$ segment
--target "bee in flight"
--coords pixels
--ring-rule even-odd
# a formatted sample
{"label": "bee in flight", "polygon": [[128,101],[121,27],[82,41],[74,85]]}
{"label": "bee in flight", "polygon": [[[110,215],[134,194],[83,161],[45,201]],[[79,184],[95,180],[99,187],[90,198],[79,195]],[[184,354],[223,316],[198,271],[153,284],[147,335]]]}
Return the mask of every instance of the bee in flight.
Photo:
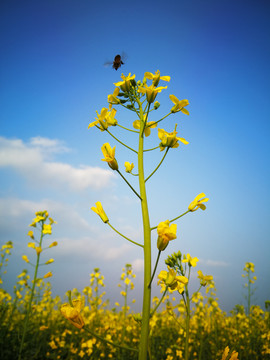
{"label": "bee in flight", "polygon": [[116,70],[124,64],[120,55],[116,55],[114,59],[112,67]]}
{"label": "bee in flight", "polygon": [[112,69],[113,68],[116,70],[122,66],[120,65],[124,65],[124,61],[123,63],[124,58],[126,58],[126,55],[124,53],[121,55],[116,55],[113,62],[107,62],[103,65],[106,67],[110,65],[112,65]]}

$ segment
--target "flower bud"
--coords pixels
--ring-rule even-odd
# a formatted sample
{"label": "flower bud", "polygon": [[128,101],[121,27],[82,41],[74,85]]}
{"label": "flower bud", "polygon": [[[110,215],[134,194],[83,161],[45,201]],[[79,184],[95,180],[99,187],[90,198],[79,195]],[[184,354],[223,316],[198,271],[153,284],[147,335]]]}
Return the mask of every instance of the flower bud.
{"label": "flower bud", "polygon": [[160,106],[160,104],[157,100],[154,104],[154,108],[155,110],[159,108]]}
{"label": "flower bud", "polygon": [[163,238],[160,236],[158,236],[157,242],[157,246],[158,250],[163,251],[165,250],[168,245],[169,241],[167,241]]}

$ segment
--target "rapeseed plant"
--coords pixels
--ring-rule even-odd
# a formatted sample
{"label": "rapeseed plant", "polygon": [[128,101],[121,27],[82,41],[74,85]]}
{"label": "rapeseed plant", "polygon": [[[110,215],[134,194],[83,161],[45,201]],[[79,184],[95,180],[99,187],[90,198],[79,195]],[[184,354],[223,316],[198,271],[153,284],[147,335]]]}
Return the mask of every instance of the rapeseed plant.
{"label": "rapeseed plant", "polygon": [[[150,112],[158,109],[160,105],[156,100],[157,95],[168,88],[166,86],[159,86],[160,81],[170,82],[170,76],[161,76],[159,70],[154,73],[149,72],[145,72],[143,80],[135,81],[135,74],[121,75],[122,80],[114,84],[116,87],[112,94],[108,95],[109,108],[102,107],[100,114],[97,110],[97,116],[94,122],[89,123],[89,128],[96,127],[101,131],[107,133],[120,144],[137,155],[137,161],[138,169],[136,174],[133,174],[134,164],[127,161],[124,163],[126,173],[130,175],[138,176],[139,190],[135,189],[121,172],[120,167],[116,158],[116,146],[112,146],[107,142],[102,145],[101,149],[104,157],[102,161],[106,162],[112,170],[117,172],[130,188],[136,196],[140,199],[143,225],[143,243],[138,243],[122,234],[112,226],[100,202],[96,202],[96,207],[90,208],[99,215],[104,223],[109,225],[114,231],[132,243],[143,248],[144,254],[144,276],[143,299],[140,345],[139,348],[139,360],[146,360],[149,347],[149,322],[152,315],[151,310],[151,288],[153,280],[159,260],[161,252],[166,249],[170,241],[176,239],[177,224],[170,224],[189,212],[192,212],[200,208],[205,211],[204,202],[209,201],[203,193],[197,196],[188,208],[186,212],[178,216],[172,220],[165,220],[154,227],[150,227],[150,222],[146,190],[146,183],[156,172],[160,167],[168,153],[169,150],[178,148],[180,143],[187,145],[188,141],[182,137],[177,136],[177,124],[175,124],[174,130],[170,132],[162,128],[158,128],[158,137],[160,142],[154,149],[145,149],[144,140],[149,137],[161,121],[165,120],[168,116],[181,112],[182,114],[189,115],[189,111],[185,108],[189,105],[188,99],[180,100],[174,95],[170,94],[170,99],[173,103],[171,110],[157,121],[149,121]],[[144,163],[145,151],[154,151],[158,148],[162,153],[165,149],[164,155],[151,173],[146,177],[144,174]],[[118,127],[123,130],[131,132],[138,137],[138,146],[137,150],[125,143],[109,131],[109,127]],[[116,117],[117,110],[112,106],[121,106],[133,112],[137,118],[132,124],[133,128],[120,125]],[[157,246],[159,251],[154,268],[152,273],[151,256],[151,232],[156,229],[158,233]],[[177,287],[186,285],[176,280],[170,283],[170,277],[174,277],[169,269],[169,279],[163,279],[164,285],[167,289],[172,290]],[[146,81],[151,80],[150,86]]]}
{"label": "rapeseed plant", "polygon": [[[28,243],[28,248],[33,248],[36,252],[36,264],[31,263],[27,256],[23,254],[22,259],[34,267],[34,276],[32,281],[32,285],[27,302],[26,309],[26,314],[25,316],[23,330],[21,338],[18,359],[21,360],[23,352],[24,342],[28,325],[32,310],[32,305],[34,297],[36,287],[39,287],[41,283],[41,279],[37,277],[40,264],[40,258],[42,251],[52,246],[52,244],[46,248],[42,248],[44,236],[52,234],[52,224],[56,223],[53,219],[49,217],[49,213],[45,210],[36,212],[36,216],[32,222],[29,226],[35,228],[39,227],[39,240],[35,240],[34,231],[30,230],[28,234],[32,241]],[[51,277],[53,273],[49,272],[42,277],[46,278]],[[44,263],[44,265],[52,263],[54,259],[50,259],[50,260]],[[49,219],[49,224],[45,223]]]}

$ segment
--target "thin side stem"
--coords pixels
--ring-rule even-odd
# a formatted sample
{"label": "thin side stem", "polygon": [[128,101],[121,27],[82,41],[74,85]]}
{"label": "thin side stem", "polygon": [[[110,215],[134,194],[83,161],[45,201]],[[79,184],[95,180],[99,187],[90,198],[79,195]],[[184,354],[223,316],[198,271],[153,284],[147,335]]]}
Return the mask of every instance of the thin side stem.
{"label": "thin side stem", "polygon": [[[189,212],[191,211],[189,210],[179,216],[173,219],[172,219],[168,221],[172,222],[180,218]],[[156,229],[158,227],[156,226],[154,227],[153,228],[152,226],[151,231]]]}
{"label": "thin side stem", "polygon": [[138,352],[138,349],[131,348],[126,346],[119,345],[110,341],[105,339],[94,332],[87,327],[84,326],[83,329],[87,332],[101,341],[105,342],[115,347],[119,347],[118,348],[127,350],[131,351]]}
{"label": "thin side stem", "polygon": [[150,289],[151,285],[151,284],[153,280],[157,267],[159,259],[161,254],[161,250],[160,249],[156,260],[156,261],[154,269],[150,282],[148,286]]}
{"label": "thin side stem", "polygon": [[148,181],[148,180],[158,169],[161,165],[165,158],[168,152],[169,148],[167,148],[165,153],[163,157],[158,165],[154,171],[146,178],[145,182]]}
{"label": "thin side stem", "polygon": [[119,170],[116,170],[123,179],[132,190],[139,198],[141,200],[142,200],[141,197],[132,186],[126,179]]}
{"label": "thin side stem", "polygon": [[105,130],[117,141],[122,145],[129,149],[130,150],[136,153],[137,154],[138,152],[121,141],[117,138],[107,129]]}
{"label": "thin side stem", "polygon": [[168,288],[168,286],[166,286],[166,288],[161,298],[156,306],[151,313],[150,317],[151,316],[152,317],[162,302],[167,292]]}
{"label": "thin side stem", "polygon": [[[24,324],[22,337],[20,345],[18,360],[21,360],[22,356],[23,349],[25,337],[28,325],[30,313],[31,313],[32,305],[36,283],[37,276],[40,258],[40,254],[41,253],[37,254],[37,259],[36,263],[35,270],[31,292],[30,298],[27,306],[27,310],[26,317],[24,321]],[[42,242],[43,236],[44,236],[42,231],[44,222],[42,220],[41,225],[41,233],[40,238],[39,245],[41,248]]]}
{"label": "thin side stem", "polygon": [[108,225],[118,234],[130,242],[134,244],[143,248],[144,247],[143,245],[136,242],[130,239],[122,234],[111,225],[110,222],[107,222]]}

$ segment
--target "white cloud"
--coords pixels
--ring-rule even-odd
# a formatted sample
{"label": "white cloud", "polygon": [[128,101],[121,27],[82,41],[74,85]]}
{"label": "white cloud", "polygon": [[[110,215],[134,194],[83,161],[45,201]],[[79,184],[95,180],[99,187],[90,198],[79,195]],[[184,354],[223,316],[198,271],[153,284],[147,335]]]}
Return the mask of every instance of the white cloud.
{"label": "white cloud", "polygon": [[47,159],[55,154],[71,151],[58,140],[39,137],[31,138],[29,143],[25,143],[19,139],[8,139],[0,136],[0,167],[8,167],[18,172],[30,182],[38,184],[39,187],[48,186],[55,188],[67,187],[71,190],[76,191],[80,191],[89,188],[99,189],[108,186],[114,174],[110,170],[106,170],[98,167],[93,167],[82,165],[75,167],[67,163],[52,161]]}
{"label": "white cloud", "polygon": [[144,260],[140,258],[138,258],[133,261],[132,262],[132,267],[135,273],[136,272],[143,272],[144,268]]}
{"label": "white cloud", "polygon": [[7,228],[15,230],[16,228],[15,224],[21,223],[27,226],[35,216],[36,211],[48,210],[50,215],[59,223],[55,226],[65,229],[79,229],[85,231],[85,230],[89,231],[91,228],[88,222],[80,216],[80,214],[75,210],[73,205],[59,202],[48,199],[44,199],[39,201],[32,201],[15,198],[0,198],[0,211],[1,215],[0,220],[0,225],[1,229]]}
{"label": "white cloud", "polygon": [[207,260],[200,259],[200,263],[201,263],[208,266],[219,267],[225,267],[230,266],[230,264],[224,261],[212,260],[209,259]]}
{"label": "white cloud", "polygon": [[58,242],[59,246],[57,250],[58,256],[63,257],[67,262],[67,258],[70,257],[80,259],[80,261],[95,259],[96,260],[109,261],[113,260],[120,259],[132,250],[132,247],[128,244],[123,244],[119,246],[114,246],[108,245],[108,241],[101,241],[101,239],[91,237],[71,238],[66,237],[64,238],[55,238],[54,240]]}

